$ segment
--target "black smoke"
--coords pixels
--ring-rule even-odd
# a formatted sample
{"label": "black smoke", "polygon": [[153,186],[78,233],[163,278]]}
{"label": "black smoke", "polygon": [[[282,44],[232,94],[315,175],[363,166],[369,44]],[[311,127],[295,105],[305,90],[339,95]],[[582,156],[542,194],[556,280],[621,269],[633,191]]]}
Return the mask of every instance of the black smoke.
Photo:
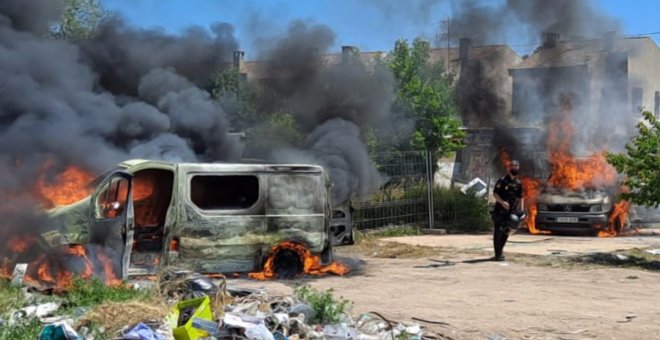
{"label": "black smoke", "polygon": [[555,0],[551,1],[535,0],[506,0],[500,3],[481,0],[473,0],[461,1],[457,0],[452,2],[451,35],[455,41],[464,37],[470,38],[475,44],[498,44],[510,41],[520,41],[524,44],[539,43],[542,32],[555,32],[566,38],[573,39],[580,39],[598,37],[609,31],[620,29],[621,25],[617,20],[607,15],[592,0]]}
{"label": "black smoke", "polygon": [[271,153],[272,160],[284,162],[305,162],[323,165],[329,172],[333,185],[333,204],[342,204],[350,199],[363,196],[378,188],[384,182],[377,170],[370,162],[364,137],[364,128],[392,125],[393,77],[387,70],[371,67],[358,59],[352,51],[346,50],[339,60],[328,60],[323,58],[340,57],[323,54],[333,46],[335,39],[334,34],[329,27],[297,21],[291,24],[285,34],[273,40],[273,44],[262,51],[262,59],[270,61],[264,71],[266,76],[261,83],[274,100],[269,102],[272,110],[282,109],[292,113],[306,137],[300,147],[275,150]]}
{"label": "black smoke", "polygon": [[[228,135],[229,123],[221,105],[203,89],[213,74],[230,65],[230,52],[238,47],[231,25],[221,23],[211,26],[210,33],[198,28],[192,28],[180,36],[173,36],[154,30],[137,29],[112,16],[101,23],[94,37],[73,42],[49,37],[49,30],[60,17],[59,1],[41,0],[4,0],[0,4],[0,151],[0,195],[11,202],[0,208],[0,217],[3,221],[0,235],[6,242],[11,242],[8,235],[38,235],[52,226],[46,221],[41,208],[44,202],[34,194],[37,178],[52,179],[71,164],[97,174],[125,159],[142,158],[175,161],[236,161],[240,159],[241,145]],[[0,246],[0,258],[11,257],[9,243]],[[34,245],[27,256],[37,255],[41,248]]]}
{"label": "black smoke", "polygon": [[227,61],[231,60],[233,51],[238,49],[238,42],[235,37],[233,25],[226,23],[217,23],[210,26],[210,33],[202,27],[190,27],[180,35],[172,36],[155,29],[138,29],[129,25],[122,18],[111,16],[101,22],[93,38],[79,42],[82,59],[99,77],[99,84],[111,93],[137,95],[137,88],[143,76],[156,68],[170,68],[193,83],[203,87],[208,82],[210,74],[227,66]]}
{"label": "black smoke", "polygon": [[[574,125],[581,130],[575,144],[576,150],[586,151],[586,144],[603,144],[595,140],[606,130],[596,124],[600,119],[583,102],[590,94],[580,86],[588,77],[579,70],[558,71],[548,68],[534,73],[526,71],[533,83],[512,88],[511,77],[507,71],[513,66],[502,53],[504,46],[478,58],[471,58],[463,62],[457,89],[458,102],[470,127],[494,127],[493,144],[493,155],[501,147],[505,147],[513,157],[521,159],[531,166],[534,151],[542,152],[546,150],[544,139],[531,136],[525,127],[543,127],[560,113],[559,97],[568,93],[574,98]],[[525,46],[515,49],[543,54],[552,47],[543,45],[543,34],[556,33],[559,37],[559,44],[567,41],[583,43],[564,48],[560,51],[585,49],[587,42],[599,47],[589,52],[597,56],[604,48],[602,42],[606,32],[621,31],[621,24],[615,19],[605,14],[592,0],[561,0],[553,1],[531,0],[508,0],[498,3],[477,0],[452,2],[451,36],[456,47],[459,38],[468,38],[474,47],[485,49],[490,44],[503,44],[514,41]],[[613,117],[622,117],[628,113],[619,103],[607,109]],[[564,62],[562,55],[558,49],[542,58],[553,57],[559,65]],[[513,96],[515,108],[510,104]],[[617,124],[624,120],[616,118]]]}

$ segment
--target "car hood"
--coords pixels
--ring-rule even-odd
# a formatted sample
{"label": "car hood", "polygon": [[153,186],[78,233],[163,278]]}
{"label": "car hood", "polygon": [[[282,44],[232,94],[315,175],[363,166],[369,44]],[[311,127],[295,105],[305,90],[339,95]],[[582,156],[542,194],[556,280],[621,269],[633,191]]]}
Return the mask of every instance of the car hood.
{"label": "car hood", "polygon": [[598,189],[572,190],[552,188],[548,188],[541,191],[537,200],[538,203],[549,204],[602,204],[610,195],[606,190]]}
{"label": "car hood", "polygon": [[87,243],[89,238],[90,216],[90,196],[70,205],[60,206],[48,210],[48,215],[52,222],[53,228],[50,230],[41,234],[41,239],[50,247],[68,244],[74,244]]}

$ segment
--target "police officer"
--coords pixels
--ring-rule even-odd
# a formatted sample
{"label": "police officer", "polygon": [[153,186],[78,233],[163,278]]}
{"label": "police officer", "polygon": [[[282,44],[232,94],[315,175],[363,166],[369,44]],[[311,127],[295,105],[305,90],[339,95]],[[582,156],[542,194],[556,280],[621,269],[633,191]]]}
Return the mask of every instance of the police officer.
{"label": "police officer", "polygon": [[512,160],[508,174],[498,180],[496,183],[494,191],[494,197],[496,201],[495,208],[492,216],[494,224],[494,229],[493,240],[495,256],[493,259],[497,261],[502,261],[506,258],[503,255],[503,248],[507,241],[509,234],[509,229],[507,226],[511,213],[518,209],[517,211],[523,211],[524,205],[522,196],[523,192],[523,185],[517,177],[520,168],[519,161]]}

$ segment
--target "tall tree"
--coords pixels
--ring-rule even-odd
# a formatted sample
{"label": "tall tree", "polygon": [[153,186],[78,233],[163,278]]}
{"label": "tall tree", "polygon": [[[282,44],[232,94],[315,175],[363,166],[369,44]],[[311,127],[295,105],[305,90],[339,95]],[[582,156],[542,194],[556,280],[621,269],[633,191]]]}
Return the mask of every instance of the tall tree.
{"label": "tall tree", "polygon": [[415,120],[415,130],[411,139],[412,146],[416,148],[432,149],[444,155],[457,150],[463,147],[464,131],[460,129],[462,123],[457,119],[458,113],[451,77],[444,74],[441,64],[437,63],[433,64],[429,63],[430,55],[430,48],[429,43],[420,39],[415,39],[411,47],[406,40],[398,40],[395,44],[394,50],[390,53],[388,64],[398,82],[395,109],[405,113]]}
{"label": "tall tree", "polygon": [[277,111],[273,113],[262,105],[265,99],[261,97],[257,90],[248,84],[242,77],[237,68],[231,67],[217,72],[211,81],[207,89],[215,99],[219,101],[228,114],[232,129],[246,133],[247,140],[246,147],[246,153],[251,157],[268,157],[268,151],[275,145],[295,145],[302,140],[302,135],[294,118],[290,113]]}
{"label": "tall tree", "polygon": [[627,153],[615,154],[611,153],[607,155],[607,160],[621,173],[627,175],[624,183],[631,191],[622,194],[623,198],[628,199],[632,202],[641,205],[657,208],[660,204],[660,123],[656,117],[650,112],[647,111],[642,113],[645,119],[637,125],[639,132],[626,146]]}
{"label": "tall tree", "polygon": [[97,0],[56,0],[62,1],[64,10],[60,22],[56,23],[52,28],[52,33],[55,37],[60,38],[74,40],[84,39],[93,35],[97,26],[107,13]]}

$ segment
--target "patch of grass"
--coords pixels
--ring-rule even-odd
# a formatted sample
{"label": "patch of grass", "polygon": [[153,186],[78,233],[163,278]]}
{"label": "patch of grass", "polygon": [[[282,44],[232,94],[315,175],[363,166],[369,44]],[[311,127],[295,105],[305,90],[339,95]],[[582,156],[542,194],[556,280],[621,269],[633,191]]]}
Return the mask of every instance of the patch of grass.
{"label": "patch of grass", "polygon": [[36,319],[31,319],[22,323],[9,327],[0,327],[0,339],[23,340],[32,340],[37,339],[42,327],[41,323]]}
{"label": "patch of grass", "polygon": [[660,271],[660,256],[651,254],[639,248],[634,248],[623,252],[609,253],[598,253],[572,257],[571,261],[578,263],[592,264],[609,267],[630,268],[640,269],[652,271]]}
{"label": "patch of grass", "polygon": [[25,303],[24,295],[20,288],[12,286],[8,280],[0,280],[0,315],[3,315],[11,311],[24,307]]}
{"label": "patch of grass", "polygon": [[307,285],[303,285],[295,289],[295,295],[300,299],[308,303],[315,312],[314,318],[309,322],[312,324],[335,324],[341,322],[341,317],[347,310],[350,306],[350,301],[342,298],[336,299],[333,295],[333,290],[329,289],[324,291],[317,290]]}
{"label": "patch of grass", "polygon": [[365,231],[356,231],[356,241],[359,242],[362,240],[373,238],[399,237],[404,236],[410,236],[421,235],[420,229],[412,226],[402,226],[398,227],[394,227]]}
{"label": "patch of grass", "polygon": [[419,258],[423,257],[436,256],[440,254],[449,255],[456,253],[456,250],[452,248],[429,247],[405,244],[401,243],[386,241],[380,239],[372,236],[368,236],[356,242],[356,243],[352,248],[352,250],[365,255],[378,258]]}
{"label": "patch of grass", "polygon": [[116,286],[108,286],[99,279],[95,278],[91,280],[75,279],[70,290],[62,295],[65,300],[66,307],[70,309],[80,307],[94,306],[107,301],[120,302],[135,299],[148,298],[151,292],[145,291],[139,291],[124,285]]}

